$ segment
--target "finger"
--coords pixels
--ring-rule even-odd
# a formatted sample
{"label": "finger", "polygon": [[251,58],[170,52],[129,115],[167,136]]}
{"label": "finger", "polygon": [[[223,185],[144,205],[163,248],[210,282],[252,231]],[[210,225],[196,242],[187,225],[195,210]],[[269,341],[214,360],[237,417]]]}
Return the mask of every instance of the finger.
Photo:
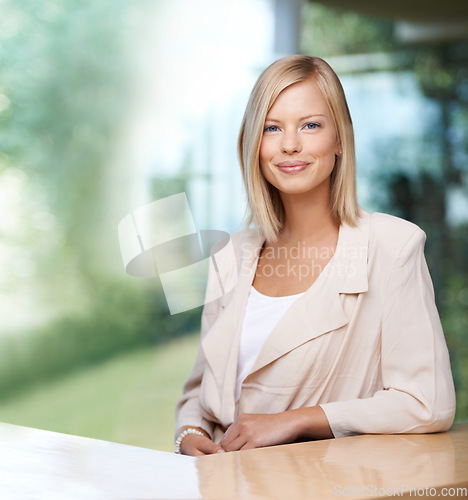
{"label": "finger", "polygon": [[205,454],[211,454],[216,453],[220,450],[224,451],[221,446],[215,443],[209,439],[205,438],[199,442],[197,447],[199,451],[203,452]]}
{"label": "finger", "polygon": [[233,440],[228,444],[222,447],[227,451],[237,451],[241,449],[247,442],[247,440],[244,436],[240,435],[235,439]]}
{"label": "finger", "polygon": [[192,451],[191,456],[203,456],[206,454],[201,451],[195,448]]}
{"label": "finger", "polygon": [[241,450],[253,449],[257,447],[254,443],[250,442],[246,442],[240,449]]}
{"label": "finger", "polygon": [[215,453],[219,447],[208,438],[204,436],[193,435],[189,435],[182,440],[181,446],[181,450],[183,454],[194,456],[204,455],[206,454]]}
{"label": "finger", "polygon": [[224,449],[237,437],[238,437],[239,433],[235,425],[236,424],[232,424],[229,427],[226,431],[220,443],[220,444]]}

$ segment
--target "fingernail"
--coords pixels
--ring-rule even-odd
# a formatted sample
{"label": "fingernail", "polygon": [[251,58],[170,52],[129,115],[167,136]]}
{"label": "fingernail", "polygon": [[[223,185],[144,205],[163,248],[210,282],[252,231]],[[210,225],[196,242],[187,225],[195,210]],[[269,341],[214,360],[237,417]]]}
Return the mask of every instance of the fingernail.
{"label": "fingernail", "polygon": [[221,448],[221,449],[218,450],[217,453],[225,453],[225,450]]}

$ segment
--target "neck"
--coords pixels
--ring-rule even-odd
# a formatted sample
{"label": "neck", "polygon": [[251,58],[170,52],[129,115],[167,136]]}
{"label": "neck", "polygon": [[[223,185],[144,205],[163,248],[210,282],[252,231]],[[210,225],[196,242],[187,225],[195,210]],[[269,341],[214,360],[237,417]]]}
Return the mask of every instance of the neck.
{"label": "neck", "polygon": [[311,241],[318,240],[331,234],[338,232],[338,226],[331,213],[329,199],[329,185],[326,189],[316,190],[312,193],[293,194],[281,193],[281,197],[285,211],[285,224],[280,236],[282,240],[295,240]]}

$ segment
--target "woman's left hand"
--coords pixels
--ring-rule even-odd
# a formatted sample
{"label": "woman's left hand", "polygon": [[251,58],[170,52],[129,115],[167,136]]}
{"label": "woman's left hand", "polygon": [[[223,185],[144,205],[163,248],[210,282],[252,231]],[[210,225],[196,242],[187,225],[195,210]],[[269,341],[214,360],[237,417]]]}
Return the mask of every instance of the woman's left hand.
{"label": "woman's left hand", "polygon": [[321,406],[305,407],[274,414],[241,414],[233,424],[229,427],[219,445],[226,451],[233,451],[290,443],[299,439],[323,439],[334,438],[326,416]]}
{"label": "woman's left hand", "polygon": [[293,415],[288,412],[273,414],[241,414],[234,423],[230,425],[220,443],[221,447],[227,451],[235,451],[243,449],[249,449],[286,443],[294,441],[297,437],[296,427],[292,421]]}

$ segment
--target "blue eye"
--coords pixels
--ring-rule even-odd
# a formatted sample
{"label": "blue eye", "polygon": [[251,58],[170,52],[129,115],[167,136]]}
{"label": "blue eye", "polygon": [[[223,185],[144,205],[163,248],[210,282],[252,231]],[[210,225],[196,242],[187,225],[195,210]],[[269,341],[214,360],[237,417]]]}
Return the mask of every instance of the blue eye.
{"label": "blue eye", "polygon": [[269,125],[271,126],[268,126],[264,128],[264,132],[274,132],[278,130],[278,127],[273,125]]}
{"label": "blue eye", "polygon": [[308,123],[305,125],[306,129],[311,130],[313,130],[319,127],[320,125],[316,123]]}

